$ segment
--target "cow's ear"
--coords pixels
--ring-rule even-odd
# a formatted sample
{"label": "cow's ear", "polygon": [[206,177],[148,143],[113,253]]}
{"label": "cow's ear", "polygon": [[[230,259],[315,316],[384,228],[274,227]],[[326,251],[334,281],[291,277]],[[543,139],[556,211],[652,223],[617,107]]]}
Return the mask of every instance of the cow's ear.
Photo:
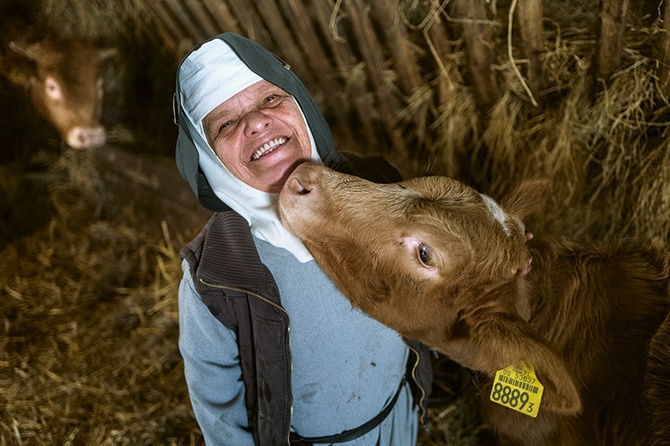
{"label": "cow's ear", "polygon": [[509,213],[522,219],[539,210],[544,202],[544,198],[550,186],[550,181],[547,179],[536,179],[532,180],[527,180],[523,181],[517,185],[510,191],[503,196],[500,201],[502,207]]}
{"label": "cow's ear", "polygon": [[41,53],[42,47],[40,42],[33,43],[29,43],[20,41],[11,41],[9,44],[9,48],[16,53],[31,60],[37,60]]}
{"label": "cow's ear", "polygon": [[533,366],[538,380],[544,387],[544,393],[541,402],[541,409],[564,414],[578,414],[581,410],[581,399],[571,375],[562,360],[528,323],[518,316],[498,313],[478,322],[468,330],[469,347],[473,353],[470,357],[473,362],[469,367],[484,372],[492,376],[499,370],[512,366],[520,366],[525,363]]}
{"label": "cow's ear", "polygon": [[31,45],[21,42],[10,42],[9,45],[13,52],[8,52],[0,56],[0,74],[7,79],[14,85],[19,88],[24,88],[30,86],[36,79],[37,74],[33,56],[26,55],[22,51]]}
{"label": "cow's ear", "polygon": [[98,58],[99,62],[103,62],[109,58],[114,56],[117,55],[118,51],[116,48],[102,48],[98,50]]}

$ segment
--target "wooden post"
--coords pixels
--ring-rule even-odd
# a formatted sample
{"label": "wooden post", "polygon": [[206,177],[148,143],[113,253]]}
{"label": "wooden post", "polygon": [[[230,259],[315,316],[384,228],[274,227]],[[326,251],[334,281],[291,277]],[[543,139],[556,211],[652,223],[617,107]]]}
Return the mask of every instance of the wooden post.
{"label": "wooden post", "polygon": [[[384,38],[384,43],[376,51],[387,51],[390,56],[390,66],[397,75],[396,85],[401,92],[399,107],[406,107],[411,108],[419,104],[426,104],[432,100],[433,92],[427,88],[421,89],[423,82],[416,56],[406,26],[400,22],[400,17],[397,3],[386,0],[377,0],[370,2],[371,8],[370,13],[373,17],[374,22],[381,25],[381,33]],[[430,135],[425,131],[431,120],[425,113],[403,113],[401,125],[394,125],[398,127],[411,129],[408,135],[412,140],[412,148],[407,149],[407,154],[413,157],[420,155],[422,145],[429,143]],[[397,109],[396,115],[402,113],[403,109]]]}
{"label": "wooden post", "polygon": [[462,24],[462,32],[468,58],[467,65],[474,91],[474,95],[480,107],[487,108],[494,104],[499,99],[499,90],[493,68],[495,57],[494,48],[490,38],[492,31],[492,25],[486,24],[487,20],[485,0],[454,0],[454,18]]}
{"label": "wooden post", "polygon": [[164,5],[168,10],[172,12],[177,22],[186,30],[187,36],[195,42],[201,41],[205,36],[198,24],[194,24],[189,18],[187,13],[185,12],[183,4],[175,0],[167,0]]}
{"label": "wooden post", "polygon": [[533,97],[538,105],[534,108],[533,112],[539,112],[542,108],[542,104],[540,95],[543,85],[543,74],[541,62],[541,57],[543,50],[543,14],[541,0],[519,0],[517,15],[525,58],[528,60],[528,68],[527,72],[528,86]]}
{"label": "wooden post", "polygon": [[201,1],[189,0],[183,3],[188,7],[197,27],[201,30],[202,40],[218,34],[221,32],[218,26],[213,22],[211,13],[207,10],[206,6]]}
{"label": "wooden post", "polygon": [[670,96],[670,1],[666,0],[664,4],[662,15],[662,27],[664,32],[660,40],[658,53],[659,52],[658,60],[660,64],[659,77],[659,83],[661,91],[665,97],[666,102]]}
{"label": "wooden post", "polygon": [[255,2],[248,2],[244,0],[225,0],[230,10],[232,10],[235,15],[241,31],[241,34],[267,47],[267,30],[254,7]]}
{"label": "wooden post", "polygon": [[214,0],[204,0],[204,5],[209,11],[218,27],[218,33],[227,31],[241,34],[242,32],[235,17],[225,2]]}
{"label": "wooden post", "polygon": [[384,127],[388,142],[403,156],[407,156],[407,147],[403,137],[395,122],[397,113],[401,109],[397,98],[385,79],[383,72],[385,63],[376,34],[369,18],[369,14],[362,0],[344,0],[351,23],[353,33],[366,66],[369,80],[377,101],[380,119]]}
{"label": "wooden post", "polygon": [[424,37],[435,62],[436,70],[435,76],[438,81],[436,85],[437,95],[437,107],[454,99],[456,91],[456,85],[462,82],[461,74],[455,66],[447,62],[444,57],[453,53],[453,45],[450,41],[448,32],[442,20],[438,19],[431,23],[424,30]]}
{"label": "wooden post", "polygon": [[607,86],[610,78],[620,65],[622,57],[623,37],[629,0],[600,0],[600,11],[599,22],[596,45],[596,53],[594,71],[595,92]]}
{"label": "wooden post", "polygon": [[323,93],[324,104],[327,108],[336,112],[333,116],[334,121],[332,125],[337,127],[339,131],[343,133],[345,138],[351,139],[351,130],[346,118],[340,111],[342,107],[339,95],[331,93],[342,91],[329,56],[326,52],[307,12],[305,3],[294,0],[279,0],[278,3],[291,26],[297,43],[301,49],[303,68],[311,71],[318,85],[314,85]]}
{"label": "wooden post", "polygon": [[386,0],[376,0],[371,2],[371,11],[377,23],[381,24],[386,43],[386,48],[393,58],[392,61],[394,69],[398,75],[398,80],[404,94],[409,98],[415,89],[422,84],[421,76],[418,69],[416,58],[411,47],[411,43],[407,31],[407,27],[400,23],[397,3]]}
{"label": "wooden post", "polygon": [[[341,101],[341,113],[347,115],[350,125],[355,123],[356,135],[344,136],[355,138],[348,142],[353,143],[355,139],[358,144],[364,146],[378,143],[378,139],[372,119],[373,111],[366,97],[367,91],[364,87],[365,81],[359,82],[350,78],[350,74],[355,68],[357,61],[351,52],[350,43],[340,36],[340,31],[335,15],[339,12],[334,10],[335,6],[332,2],[324,0],[311,0],[311,10],[320,29],[330,53],[332,54],[335,74],[342,79],[342,87],[337,91]],[[355,115],[349,115],[352,108]],[[360,141],[361,136],[364,140]]]}
{"label": "wooden post", "polygon": [[165,4],[162,2],[146,2],[150,14],[154,16],[154,20],[157,24],[157,29],[163,40],[170,49],[179,57],[178,51],[181,40],[187,36],[183,29],[175,20],[166,8]]}

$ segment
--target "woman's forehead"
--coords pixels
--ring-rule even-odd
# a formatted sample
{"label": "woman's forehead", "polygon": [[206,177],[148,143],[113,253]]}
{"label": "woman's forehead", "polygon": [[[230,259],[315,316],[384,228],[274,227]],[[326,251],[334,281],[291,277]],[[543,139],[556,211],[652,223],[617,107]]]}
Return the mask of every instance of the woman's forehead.
{"label": "woman's forehead", "polygon": [[245,106],[247,102],[252,102],[258,99],[264,98],[268,94],[274,91],[278,91],[285,92],[281,88],[265,80],[260,80],[239,92],[220,104],[207,114],[203,120],[203,124],[207,123],[237,111],[238,108]]}

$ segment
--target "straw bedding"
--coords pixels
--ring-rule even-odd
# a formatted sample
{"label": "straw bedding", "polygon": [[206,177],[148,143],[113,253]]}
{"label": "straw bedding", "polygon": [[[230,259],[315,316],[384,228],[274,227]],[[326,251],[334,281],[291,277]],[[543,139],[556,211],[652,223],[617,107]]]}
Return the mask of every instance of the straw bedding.
{"label": "straw bedding", "polygon": [[[46,445],[61,444],[99,445],[154,444],[196,444],[198,436],[191,414],[182,374],[181,361],[176,347],[177,337],[176,290],[180,269],[175,246],[166,227],[164,234],[147,233],[126,213],[105,194],[86,153],[65,153],[53,172],[58,178],[49,185],[46,204],[53,209],[52,216],[30,235],[13,240],[2,248],[0,267],[0,313],[2,320],[0,367],[0,444]],[[10,171],[2,171],[4,177],[12,176]]]}

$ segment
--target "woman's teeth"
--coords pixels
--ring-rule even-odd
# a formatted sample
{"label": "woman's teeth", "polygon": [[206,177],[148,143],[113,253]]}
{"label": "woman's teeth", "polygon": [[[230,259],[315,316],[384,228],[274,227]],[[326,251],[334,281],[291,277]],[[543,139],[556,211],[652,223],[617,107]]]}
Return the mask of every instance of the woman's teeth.
{"label": "woman's teeth", "polygon": [[261,147],[254,153],[252,157],[252,161],[258,159],[262,156],[273,151],[276,147],[286,142],[286,139],[282,137],[279,137],[267,143]]}

